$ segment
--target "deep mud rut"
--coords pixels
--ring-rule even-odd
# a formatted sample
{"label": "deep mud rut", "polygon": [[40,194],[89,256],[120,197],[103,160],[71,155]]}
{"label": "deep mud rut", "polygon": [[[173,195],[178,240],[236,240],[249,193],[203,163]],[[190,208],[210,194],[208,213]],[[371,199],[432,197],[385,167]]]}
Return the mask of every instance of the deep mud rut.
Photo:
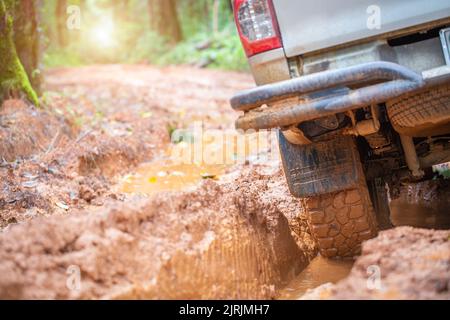
{"label": "deep mud rut", "polygon": [[[247,159],[242,165],[217,166],[213,167],[196,164],[181,169],[168,163],[166,151],[179,146],[170,144],[170,133],[175,128],[186,128],[200,119],[205,128],[223,129],[232,128],[235,115],[228,106],[228,100],[233,92],[252,85],[250,77],[244,74],[205,71],[187,68],[168,68],[108,66],[52,71],[47,76],[46,108],[42,110],[31,109],[19,101],[7,101],[1,111],[1,153],[4,159],[1,168],[1,224],[3,231],[0,235],[0,296],[8,298],[274,298],[277,289],[288,282],[306,266],[317,251],[308,233],[301,201],[289,195],[278,161],[258,164]],[[146,177],[139,181],[139,172]]]}
{"label": "deep mud rut", "polygon": [[[112,299],[117,298],[168,299],[274,299],[318,254],[309,232],[303,200],[290,197],[278,159],[262,160],[257,156],[270,154],[277,146],[263,143],[257,151],[245,149],[245,160],[218,165],[196,162],[186,165],[173,163],[172,152],[185,148],[189,143],[171,143],[170,134],[177,128],[189,129],[200,121],[203,129],[231,130],[236,114],[229,109],[228,100],[235,91],[253,86],[250,75],[180,67],[122,66],[117,65],[53,70],[47,73],[43,109],[35,109],[16,99],[5,102],[0,111],[0,298]],[[439,242],[428,251],[439,263],[425,265],[428,271],[438,270],[439,297],[448,297],[450,266],[448,231],[426,235],[420,245]],[[346,276],[352,263],[347,262],[340,277],[311,282],[312,287],[327,281],[335,282]],[[349,297],[370,298],[370,294],[354,285]],[[409,238],[418,229],[402,229],[392,237]],[[428,285],[425,297],[437,296],[434,287]],[[225,154],[235,151],[235,142],[231,139]],[[363,268],[358,260],[350,276]],[[333,297],[338,291],[328,292],[319,298]],[[225,143],[211,153],[222,152]],[[386,241],[386,236],[369,242]],[[424,274],[424,283],[431,278]],[[392,253],[393,261],[399,257]]]}

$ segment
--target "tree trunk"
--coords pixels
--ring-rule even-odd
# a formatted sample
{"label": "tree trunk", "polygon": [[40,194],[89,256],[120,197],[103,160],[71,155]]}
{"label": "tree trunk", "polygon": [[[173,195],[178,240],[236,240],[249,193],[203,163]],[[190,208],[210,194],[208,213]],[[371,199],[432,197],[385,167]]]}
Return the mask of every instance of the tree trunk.
{"label": "tree trunk", "polygon": [[180,25],[176,9],[176,0],[148,0],[149,15],[150,23],[151,28],[159,35],[165,38],[171,43],[176,43],[182,40],[182,34]]}
{"label": "tree trunk", "polygon": [[213,7],[212,19],[213,21],[212,26],[213,24],[213,32],[215,36],[219,31],[219,13],[220,5],[219,0],[214,0]]}
{"label": "tree trunk", "polygon": [[22,0],[16,2],[14,20],[14,39],[16,50],[23,65],[26,71],[33,88],[38,92],[40,92],[41,80],[41,76],[39,68],[40,54],[40,36],[38,26],[39,21],[36,0]]}
{"label": "tree trunk", "polygon": [[11,0],[0,0],[0,83],[0,100],[11,98],[18,98],[24,94],[30,101],[36,105],[38,105],[38,99],[36,94],[31,85],[25,70],[19,59],[13,39],[13,14],[15,1]]}
{"label": "tree trunk", "polygon": [[67,38],[67,28],[66,24],[67,16],[67,0],[57,0],[55,16],[56,18],[56,28],[58,44],[61,47],[66,47],[68,43]]}

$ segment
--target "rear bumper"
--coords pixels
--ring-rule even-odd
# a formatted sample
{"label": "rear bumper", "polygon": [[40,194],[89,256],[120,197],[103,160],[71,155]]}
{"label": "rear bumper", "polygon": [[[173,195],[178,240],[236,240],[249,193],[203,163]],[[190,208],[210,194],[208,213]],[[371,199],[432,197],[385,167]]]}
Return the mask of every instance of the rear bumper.
{"label": "rear bumper", "polygon": [[[287,127],[299,123],[316,119],[338,113],[345,112],[372,104],[385,102],[405,94],[450,81],[450,66],[444,66],[431,70],[424,71],[420,74],[398,64],[387,62],[371,62],[341,69],[331,70],[308,75],[293,79],[259,87],[239,93],[230,100],[234,110],[246,112],[236,121],[236,128],[245,130],[250,129],[258,130],[279,127]],[[326,90],[340,88],[339,92],[331,95],[322,95],[318,98],[312,97]],[[265,105],[270,106],[260,108]]]}

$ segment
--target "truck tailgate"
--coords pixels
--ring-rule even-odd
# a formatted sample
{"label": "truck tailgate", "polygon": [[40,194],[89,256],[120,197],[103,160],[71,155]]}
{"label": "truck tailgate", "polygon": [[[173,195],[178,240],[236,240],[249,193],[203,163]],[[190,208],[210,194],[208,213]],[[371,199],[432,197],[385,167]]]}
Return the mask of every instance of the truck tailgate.
{"label": "truck tailgate", "polygon": [[[292,0],[273,0],[275,10],[277,15],[286,55],[290,57],[334,46],[348,42],[365,38],[444,18],[450,17],[450,0],[377,0],[374,4],[374,0],[316,0],[312,1]],[[368,28],[368,20],[372,13],[368,8],[375,5],[380,8],[380,29]]]}

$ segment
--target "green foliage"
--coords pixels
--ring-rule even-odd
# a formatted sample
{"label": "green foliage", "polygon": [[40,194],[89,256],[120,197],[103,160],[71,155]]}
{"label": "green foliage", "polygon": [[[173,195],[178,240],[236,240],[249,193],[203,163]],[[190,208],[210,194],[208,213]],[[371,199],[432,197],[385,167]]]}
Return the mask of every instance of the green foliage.
{"label": "green foliage", "polygon": [[433,167],[433,171],[444,178],[445,179],[450,179],[450,163],[444,163],[446,164],[441,164]]}
{"label": "green foliage", "polygon": [[83,59],[77,51],[68,49],[59,49],[51,48],[44,53],[43,58],[43,64],[47,67],[63,67],[61,66],[72,67],[81,66],[89,62]]}
{"label": "green foliage", "polygon": [[[67,66],[76,66],[97,63],[148,63],[161,65],[180,64],[188,64],[202,67],[241,70],[246,70],[248,65],[235,28],[228,0],[220,0],[218,14],[214,19],[213,12],[213,0],[177,0],[177,7],[184,40],[176,45],[172,45],[151,31],[148,14],[147,1],[129,0],[125,5],[121,2],[98,0],[86,1],[83,8],[82,25],[82,30],[69,32],[70,39],[68,47],[62,48],[57,46],[55,39],[55,19],[54,14],[55,0],[44,1],[43,13],[44,33],[48,40],[48,48],[44,56],[44,65],[48,67]],[[92,37],[103,18],[109,15],[113,17],[114,25],[114,45],[102,48]],[[77,1],[67,1],[71,4]]]}
{"label": "green foliage", "polygon": [[143,33],[137,40],[133,48],[128,55],[123,57],[124,61],[127,62],[132,63],[149,62],[153,64],[157,64],[160,63],[161,57],[165,55],[169,51],[170,46],[166,42],[165,40],[154,33],[150,31]]}
{"label": "green foliage", "polygon": [[159,64],[189,64],[214,68],[240,70],[246,70],[248,67],[247,62],[240,43],[239,38],[227,31],[213,36],[203,33],[201,33],[181,43],[159,59]]}

